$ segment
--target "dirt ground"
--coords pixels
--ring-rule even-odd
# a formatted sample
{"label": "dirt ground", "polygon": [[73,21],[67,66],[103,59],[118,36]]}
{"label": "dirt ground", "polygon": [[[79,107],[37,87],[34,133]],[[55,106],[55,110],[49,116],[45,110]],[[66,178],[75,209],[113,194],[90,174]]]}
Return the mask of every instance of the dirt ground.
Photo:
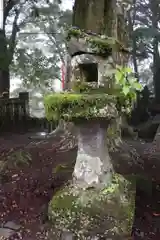
{"label": "dirt ground", "polygon": [[14,136],[10,137],[6,137],[6,139],[0,139],[0,144],[1,156],[6,153],[12,148],[17,149],[24,149],[31,154],[32,162],[27,168],[26,166],[19,169],[15,170],[15,168],[9,170],[5,176],[0,187],[0,223],[12,221],[22,226],[21,231],[18,236],[16,235],[13,239],[33,240],[40,239],[45,239],[43,233],[45,228],[45,224],[47,216],[47,206],[55,191],[71,178],[71,173],[69,172],[64,174],[53,175],[53,170],[58,164],[72,163],[76,160],[76,149],[71,151],[65,152],[56,153],[56,147],[59,141],[58,139],[45,144],[42,144],[27,146],[31,140],[28,139],[28,135],[18,136]]}
{"label": "dirt ground", "polygon": [[140,239],[149,240],[159,240],[160,238],[160,187],[155,182],[151,184],[152,188],[148,191],[144,191],[140,188],[138,186],[137,190],[136,199],[136,203],[135,220],[133,230],[133,239],[136,240],[142,240]]}
{"label": "dirt ground", "polygon": [[[0,151],[1,157],[7,153],[11,149],[23,149],[30,153],[32,163],[27,166],[15,169],[15,168],[10,169],[5,176],[0,187],[0,222],[1,224],[8,221],[13,221],[16,223],[21,225],[21,229],[18,234],[13,237],[12,239],[34,240],[45,239],[47,226],[47,206],[55,191],[68,181],[67,180],[71,178],[71,172],[66,172],[62,174],[53,175],[53,168],[60,164],[70,163],[73,166],[76,158],[77,151],[76,149],[65,152],[57,152],[59,139],[45,143],[36,145],[35,143],[30,144],[29,135],[16,135],[0,138]],[[136,240],[142,239],[149,240],[160,240],[160,192],[157,184],[152,182],[149,193],[144,191],[138,187],[137,189],[136,202],[136,209],[135,220],[133,230],[133,239]]]}

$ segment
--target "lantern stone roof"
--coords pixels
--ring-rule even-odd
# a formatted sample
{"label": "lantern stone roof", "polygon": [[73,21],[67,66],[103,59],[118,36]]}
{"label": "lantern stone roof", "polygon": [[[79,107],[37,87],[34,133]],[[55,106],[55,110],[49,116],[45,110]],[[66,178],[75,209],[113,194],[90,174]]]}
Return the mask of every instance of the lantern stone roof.
{"label": "lantern stone roof", "polygon": [[67,38],[68,46],[68,53],[73,57],[77,55],[86,54],[90,54],[100,56],[105,58],[111,55],[113,51],[118,52],[122,52],[127,54],[131,53],[129,49],[124,47],[122,43],[120,43],[117,39],[103,35],[99,35],[92,32],[88,31],[87,32],[76,27],[72,27],[68,32]]}

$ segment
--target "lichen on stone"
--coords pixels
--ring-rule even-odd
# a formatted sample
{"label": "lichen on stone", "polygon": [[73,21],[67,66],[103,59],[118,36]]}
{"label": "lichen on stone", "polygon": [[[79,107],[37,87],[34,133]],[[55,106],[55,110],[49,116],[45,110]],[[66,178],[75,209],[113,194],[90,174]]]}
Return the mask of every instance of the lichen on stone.
{"label": "lichen on stone", "polygon": [[115,237],[119,237],[119,239],[123,239],[123,237],[131,231],[132,224],[134,212],[134,187],[131,182],[130,182],[121,176],[116,174],[113,179],[110,185],[105,189],[101,190],[89,189],[84,191],[72,186],[67,186],[55,194],[49,205],[49,218],[55,228],[60,229],[66,229],[72,232],[81,239],[87,239],[82,237],[101,235],[105,237],[110,237],[114,235]]}

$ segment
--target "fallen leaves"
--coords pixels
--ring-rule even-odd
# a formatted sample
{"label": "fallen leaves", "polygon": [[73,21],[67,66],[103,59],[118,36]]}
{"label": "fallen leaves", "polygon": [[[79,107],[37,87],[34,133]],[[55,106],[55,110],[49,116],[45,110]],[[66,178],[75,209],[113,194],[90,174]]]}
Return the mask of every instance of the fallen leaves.
{"label": "fallen leaves", "polygon": [[[53,194],[55,190],[52,186],[53,186],[53,176],[52,169],[56,167],[59,163],[60,164],[64,165],[65,160],[73,162],[75,160],[76,152],[61,153],[55,154],[52,152],[47,151],[47,149],[52,148],[52,145],[58,146],[59,142],[54,142],[53,140],[48,143],[44,145],[32,146],[31,148],[27,147],[27,151],[29,151],[32,155],[32,162],[30,166],[23,167],[18,169],[12,169],[6,173],[9,180],[3,184],[0,190],[0,200],[3,204],[0,204],[0,221],[4,222],[12,220],[17,220],[18,223],[23,226],[21,233],[22,239],[26,240],[27,236],[33,240],[46,239],[46,232],[44,228],[42,230],[42,224],[40,212],[43,205],[47,205]],[[62,180],[58,178],[54,181],[55,186],[61,186],[67,179]],[[9,144],[5,148],[12,148]],[[14,142],[16,141],[14,138]]]}

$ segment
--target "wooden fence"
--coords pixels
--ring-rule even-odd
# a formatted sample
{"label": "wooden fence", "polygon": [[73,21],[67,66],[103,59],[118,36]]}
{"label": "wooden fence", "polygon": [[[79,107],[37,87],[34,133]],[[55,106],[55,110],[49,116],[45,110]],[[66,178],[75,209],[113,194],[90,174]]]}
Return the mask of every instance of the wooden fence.
{"label": "wooden fence", "polygon": [[4,96],[0,98],[0,135],[1,133],[12,132],[26,132],[32,130],[37,130],[48,129],[49,132],[53,127],[54,129],[53,123],[49,123],[45,118],[41,119],[31,118],[29,112],[29,93],[27,92],[19,92],[19,97],[15,98],[7,98],[9,97],[4,95]]}

